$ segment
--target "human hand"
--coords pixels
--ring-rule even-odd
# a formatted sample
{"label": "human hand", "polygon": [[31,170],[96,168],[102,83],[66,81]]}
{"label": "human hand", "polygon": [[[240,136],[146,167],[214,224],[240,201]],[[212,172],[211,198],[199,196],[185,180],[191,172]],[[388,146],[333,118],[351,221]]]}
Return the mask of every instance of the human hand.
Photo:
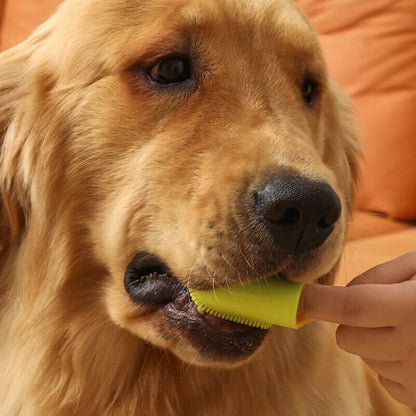
{"label": "human hand", "polygon": [[298,315],[341,324],[338,328],[336,334],[338,344],[343,350],[361,357],[366,364],[378,374],[380,382],[393,398],[409,407],[416,408],[416,250],[391,261],[377,266],[357,277],[345,287],[335,287],[320,285],[306,285],[301,296]]}

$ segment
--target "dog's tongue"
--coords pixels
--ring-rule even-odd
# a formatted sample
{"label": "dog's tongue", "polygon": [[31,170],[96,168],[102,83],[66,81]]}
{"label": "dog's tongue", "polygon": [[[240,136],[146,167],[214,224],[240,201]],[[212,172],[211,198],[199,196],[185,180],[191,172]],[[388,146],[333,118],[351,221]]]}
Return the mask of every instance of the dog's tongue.
{"label": "dog's tongue", "polygon": [[201,312],[193,301],[188,296],[176,302],[176,306],[179,310],[183,308],[184,304],[188,303],[188,312],[192,315],[201,317],[211,325],[220,331],[229,333],[234,332],[245,332],[253,329],[253,327],[246,325],[237,323],[211,315],[205,312]]}
{"label": "dog's tongue", "polygon": [[207,313],[203,315],[204,319],[211,325],[215,327],[218,330],[224,332],[245,332],[253,329],[254,328],[247,325],[236,323],[231,321],[216,317]]}

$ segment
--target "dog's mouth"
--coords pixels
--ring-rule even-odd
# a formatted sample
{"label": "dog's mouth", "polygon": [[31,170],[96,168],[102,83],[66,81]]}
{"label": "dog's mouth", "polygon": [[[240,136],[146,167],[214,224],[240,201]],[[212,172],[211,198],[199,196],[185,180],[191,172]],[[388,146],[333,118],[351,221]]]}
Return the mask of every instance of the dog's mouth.
{"label": "dog's mouth", "polygon": [[157,257],[149,253],[139,252],[127,268],[124,281],[125,288],[131,299],[137,305],[147,306],[156,310],[162,309],[165,316],[169,323],[175,327],[204,355],[214,360],[229,361],[241,360],[251,355],[261,344],[268,331],[225,320],[200,311],[192,300],[186,287],[172,274],[167,266]]}

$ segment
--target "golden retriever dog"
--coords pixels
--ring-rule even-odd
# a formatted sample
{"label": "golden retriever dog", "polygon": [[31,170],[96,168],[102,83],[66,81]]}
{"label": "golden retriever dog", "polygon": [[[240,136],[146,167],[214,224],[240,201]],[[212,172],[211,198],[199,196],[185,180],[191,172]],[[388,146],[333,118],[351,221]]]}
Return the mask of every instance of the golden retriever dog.
{"label": "golden retriever dog", "polygon": [[331,284],[340,258],[357,175],[355,156],[357,149],[349,102],[329,79],[315,33],[303,14],[288,0],[65,0],[57,13],[26,41],[0,55],[1,208],[0,353],[0,416],[8,416],[219,415],[339,416],[398,415],[411,413],[388,397],[356,357],[343,352],[335,345],[334,326],[315,321],[296,331],[276,326],[268,331],[240,325],[199,313],[188,295],[188,288],[217,288],[278,274],[294,281]]}

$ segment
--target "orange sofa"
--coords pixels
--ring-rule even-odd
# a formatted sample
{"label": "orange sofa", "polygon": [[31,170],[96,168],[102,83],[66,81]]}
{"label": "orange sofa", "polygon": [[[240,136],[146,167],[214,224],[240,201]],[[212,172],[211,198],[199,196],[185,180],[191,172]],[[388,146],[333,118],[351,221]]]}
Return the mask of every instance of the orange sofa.
{"label": "orange sofa", "polygon": [[[365,160],[362,165],[363,174],[358,199],[358,208],[350,227],[347,246],[338,279],[339,284],[345,283],[364,270],[380,262],[386,261],[406,252],[416,249],[416,134],[416,27],[415,23],[416,5],[415,0],[368,0],[296,0],[297,4],[307,14],[318,31],[331,75],[353,99],[356,108],[357,118]],[[0,49],[4,50],[24,39],[57,8],[62,0],[0,0]]]}

